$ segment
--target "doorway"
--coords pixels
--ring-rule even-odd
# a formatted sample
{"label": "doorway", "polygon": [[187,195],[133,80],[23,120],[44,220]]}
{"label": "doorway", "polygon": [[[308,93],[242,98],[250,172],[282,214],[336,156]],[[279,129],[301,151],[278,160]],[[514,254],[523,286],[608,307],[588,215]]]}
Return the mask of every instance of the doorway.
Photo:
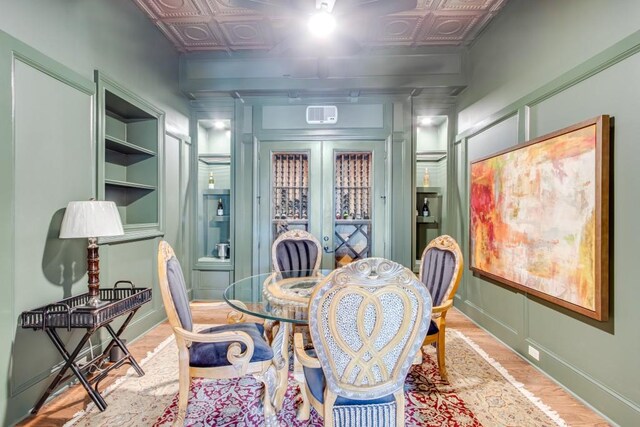
{"label": "doorway", "polygon": [[261,142],[259,156],[259,208],[258,259],[260,272],[271,271],[271,246],[276,237],[286,230],[301,229],[308,231],[320,241],[323,248],[321,266],[325,269],[337,268],[358,259],[374,256],[384,257],[386,253],[385,240],[385,231],[388,227],[386,215],[386,182],[385,141],[352,141],[326,140],[322,141],[273,141]]}

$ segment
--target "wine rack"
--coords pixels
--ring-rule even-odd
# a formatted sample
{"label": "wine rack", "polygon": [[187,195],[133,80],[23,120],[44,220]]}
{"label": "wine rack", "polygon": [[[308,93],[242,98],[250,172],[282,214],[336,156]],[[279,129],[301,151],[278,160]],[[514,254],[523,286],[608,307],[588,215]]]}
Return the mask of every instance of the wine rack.
{"label": "wine rack", "polygon": [[308,224],[309,214],[308,210],[309,186],[309,170],[308,155],[303,153],[274,153],[272,157],[272,169],[273,195],[272,218],[274,226],[273,235],[274,239],[281,233],[292,227],[308,230]]}
{"label": "wine rack", "polygon": [[372,154],[368,151],[358,153],[338,153],[335,157],[335,189],[334,193],[335,201],[335,257],[336,267],[340,267],[358,259],[370,257],[371,247],[371,168]]}

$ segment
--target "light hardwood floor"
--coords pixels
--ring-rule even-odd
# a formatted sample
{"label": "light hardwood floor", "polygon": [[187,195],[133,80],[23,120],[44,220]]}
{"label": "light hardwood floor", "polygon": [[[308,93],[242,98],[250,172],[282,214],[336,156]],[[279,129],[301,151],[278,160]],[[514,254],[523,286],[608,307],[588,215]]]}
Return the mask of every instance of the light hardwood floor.
{"label": "light hardwood floor", "polygon": [[[457,310],[452,309],[447,316],[447,327],[457,329],[477,343],[488,355],[504,366],[513,377],[555,411],[571,426],[577,427],[596,426],[609,426],[607,422],[523,359],[473,323]],[[92,401],[80,385],[75,385],[49,402],[42,408],[37,416],[31,416],[17,425],[24,426],[61,426]],[[168,323],[164,322],[130,345],[129,349],[137,360],[141,360],[171,333]],[[195,323],[226,323],[226,311],[211,312],[193,303],[193,315]],[[112,374],[101,383],[100,390],[104,389],[117,378],[117,374]],[[128,367],[118,369],[123,373]]]}

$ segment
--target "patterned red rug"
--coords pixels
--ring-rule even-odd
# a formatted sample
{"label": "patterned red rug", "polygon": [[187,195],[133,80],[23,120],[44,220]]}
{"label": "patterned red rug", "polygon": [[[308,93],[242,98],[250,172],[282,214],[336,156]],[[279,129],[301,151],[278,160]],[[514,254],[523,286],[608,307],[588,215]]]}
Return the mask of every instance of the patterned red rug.
{"label": "patterned red rug", "polygon": [[[185,426],[263,426],[265,422],[260,401],[262,385],[249,376],[238,379],[228,380],[209,380],[199,379],[194,381],[191,389],[187,416]],[[407,378],[405,389],[406,406],[405,411],[405,422],[407,426],[481,426],[480,422],[473,413],[454,392],[441,393],[433,382],[434,377],[443,385],[439,378],[437,369],[433,363],[426,363],[420,366],[414,366]],[[305,426],[323,426],[322,417],[312,408],[311,417],[308,421],[299,421],[296,417],[296,410],[301,402],[298,388],[291,373],[282,411],[278,415],[279,425],[292,427]],[[153,426],[168,426],[174,421],[177,410],[177,395],[170,405]]]}
{"label": "patterned red rug", "polygon": [[[405,422],[407,426],[525,426],[529,427],[566,426],[563,420],[520,384],[500,365],[468,338],[452,328],[447,333],[447,363],[450,383],[443,381],[438,373],[434,348],[427,346],[423,364],[412,368],[406,380],[405,391]],[[132,370],[104,392],[109,407],[102,413],[92,404],[72,418],[65,426],[103,427],[116,425],[139,426],[170,426],[174,419],[177,407],[178,375],[177,350],[174,339],[169,338],[141,362],[147,375],[139,378]],[[229,380],[194,380],[191,388],[185,426],[226,426],[249,427],[265,425],[261,401],[262,385],[251,377]],[[296,419],[296,410],[301,403],[297,384],[290,378],[284,406],[277,416],[279,424],[286,427],[322,425],[322,418],[312,408],[310,420],[302,422]]]}

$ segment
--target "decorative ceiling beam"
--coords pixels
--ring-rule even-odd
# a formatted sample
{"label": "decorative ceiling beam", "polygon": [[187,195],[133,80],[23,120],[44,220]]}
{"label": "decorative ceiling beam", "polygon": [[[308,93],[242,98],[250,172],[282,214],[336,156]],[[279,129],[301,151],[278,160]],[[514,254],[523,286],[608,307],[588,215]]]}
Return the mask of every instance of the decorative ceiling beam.
{"label": "decorative ceiling beam", "polygon": [[454,88],[458,91],[467,86],[466,59],[466,50],[462,50],[448,52],[405,54],[374,54],[345,57],[329,57],[320,59],[311,57],[296,57],[274,58],[264,57],[220,58],[220,56],[203,54],[186,54],[181,57],[180,76],[180,87],[183,92],[192,94],[218,92],[249,92],[254,93],[280,91],[288,92],[305,91],[328,91],[345,90],[348,94],[352,91],[392,90],[405,89],[410,93],[417,95],[424,88]]}

